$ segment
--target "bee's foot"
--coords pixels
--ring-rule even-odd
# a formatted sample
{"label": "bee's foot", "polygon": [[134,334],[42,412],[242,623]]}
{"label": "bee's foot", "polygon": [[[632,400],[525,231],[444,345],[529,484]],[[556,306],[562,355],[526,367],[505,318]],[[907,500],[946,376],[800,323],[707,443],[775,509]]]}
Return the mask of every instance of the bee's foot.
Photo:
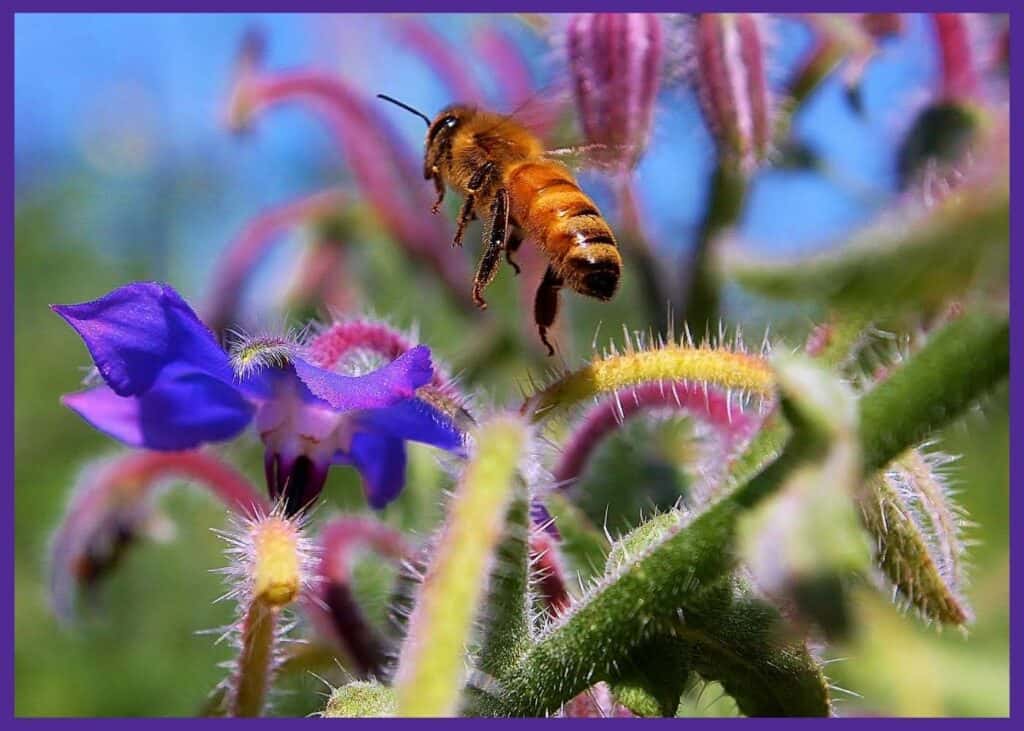
{"label": "bee's foot", "polygon": [[508,263],[514,270],[516,276],[520,275],[521,269],[519,265],[506,253],[506,259]]}
{"label": "bee's foot", "polygon": [[542,342],[548,350],[548,357],[552,357],[555,355],[555,351],[553,347],[549,341],[547,337],[547,332],[546,328],[541,327],[539,330],[539,335]]}

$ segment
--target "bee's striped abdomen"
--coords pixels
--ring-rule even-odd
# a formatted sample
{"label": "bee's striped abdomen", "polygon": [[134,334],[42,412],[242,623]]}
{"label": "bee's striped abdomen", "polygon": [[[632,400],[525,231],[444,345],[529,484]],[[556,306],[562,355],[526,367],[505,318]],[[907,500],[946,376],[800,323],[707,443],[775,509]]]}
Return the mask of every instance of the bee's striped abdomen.
{"label": "bee's striped abdomen", "polygon": [[527,234],[543,247],[554,261],[559,261],[575,246],[603,244],[616,246],[614,236],[594,203],[579,187],[568,170],[554,162],[541,160],[522,163],[511,170],[508,180],[508,185],[512,202],[512,215]]}

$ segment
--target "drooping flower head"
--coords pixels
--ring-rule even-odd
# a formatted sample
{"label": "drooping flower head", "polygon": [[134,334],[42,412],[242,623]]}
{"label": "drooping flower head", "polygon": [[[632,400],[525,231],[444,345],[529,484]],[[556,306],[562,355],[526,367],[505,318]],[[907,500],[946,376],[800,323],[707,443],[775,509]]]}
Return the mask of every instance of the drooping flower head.
{"label": "drooping flower head", "polygon": [[658,15],[639,13],[587,13],[574,15],[569,21],[567,43],[575,98],[584,134],[588,143],[607,147],[609,162],[616,161],[628,169],[635,165],[648,140],[658,86],[662,53],[662,35]]}
{"label": "drooping flower head", "polygon": [[278,338],[258,339],[240,344],[232,359],[175,289],[163,283],[137,282],[119,288],[99,299],[81,304],[52,307],[81,335],[105,385],[64,396],[62,402],[95,427],[129,446],[165,451],[188,450],[204,443],[230,440],[254,422],[266,449],[265,464],[268,488],[273,499],[283,498],[289,515],[300,511],[320,494],[331,464],[351,464],[362,474],[370,506],[381,509],[398,495],[404,483],[407,440],[427,443],[452,452],[461,452],[464,436],[449,416],[417,397],[417,389],[431,382],[434,370],[428,347],[415,346],[377,369],[361,375],[346,375],[312,363],[302,345]]}

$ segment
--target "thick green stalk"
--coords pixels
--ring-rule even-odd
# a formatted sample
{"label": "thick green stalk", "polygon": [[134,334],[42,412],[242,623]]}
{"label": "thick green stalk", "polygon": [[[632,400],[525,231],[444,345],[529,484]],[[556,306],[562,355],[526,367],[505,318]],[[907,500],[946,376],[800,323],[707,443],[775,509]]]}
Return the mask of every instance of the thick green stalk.
{"label": "thick green stalk", "polygon": [[487,613],[482,619],[483,635],[476,668],[493,677],[501,676],[508,672],[531,641],[530,614],[530,566],[529,543],[530,517],[525,485],[520,482],[516,495],[509,508],[503,536],[496,552],[485,604]]}
{"label": "thick green stalk", "polygon": [[458,711],[463,687],[466,660],[465,651],[486,585],[494,551],[500,539],[510,499],[513,493],[518,465],[527,437],[527,428],[521,419],[509,416],[498,416],[479,428],[475,435],[475,451],[464,472],[450,505],[448,517],[409,622],[409,630],[402,647],[395,681],[397,716],[452,716]]}
{"label": "thick green stalk", "polygon": [[707,328],[716,329],[720,310],[719,277],[713,266],[715,240],[726,230],[735,224],[742,213],[747,187],[747,178],[740,166],[728,161],[720,161],[712,178],[707,211],[695,248],[682,273],[682,282],[689,282],[681,315],[692,331],[699,334]]}
{"label": "thick green stalk", "polygon": [[624,662],[619,664],[619,670],[610,682],[614,698],[636,715],[647,717],[674,717],[691,671],[691,646],[679,638],[667,634],[651,638],[639,646]]}
{"label": "thick green stalk", "polygon": [[777,609],[738,581],[726,580],[702,598],[702,612],[687,614],[685,623],[677,631],[676,636],[681,639],[693,638],[693,670],[705,680],[718,682],[735,701],[740,712],[747,716],[826,716],[832,712],[828,683],[818,663],[811,655],[802,639],[791,636],[785,620]]}
{"label": "thick green stalk", "polygon": [[884,467],[905,450],[922,442],[935,430],[949,422],[1009,375],[1009,326],[1006,314],[971,313],[963,315],[932,335],[924,347],[902,367],[898,368],[860,400],[861,448],[865,474],[870,474]]}

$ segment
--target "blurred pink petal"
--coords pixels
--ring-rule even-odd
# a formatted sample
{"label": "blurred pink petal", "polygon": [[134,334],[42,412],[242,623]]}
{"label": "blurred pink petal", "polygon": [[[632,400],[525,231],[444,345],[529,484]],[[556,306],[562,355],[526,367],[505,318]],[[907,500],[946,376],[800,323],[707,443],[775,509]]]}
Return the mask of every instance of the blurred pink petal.
{"label": "blurred pink petal", "polygon": [[328,189],[300,199],[266,210],[251,221],[225,250],[220,259],[210,284],[211,296],[202,319],[216,332],[221,332],[235,323],[238,313],[238,308],[246,281],[266,255],[278,236],[287,229],[318,221],[337,214],[351,198],[339,189]]}
{"label": "blurred pink petal", "polygon": [[935,28],[941,63],[942,82],[941,93],[945,100],[969,100],[979,95],[980,85],[976,55],[972,45],[969,15],[961,13],[933,13],[932,18]]}
{"label": "blurred pink petal", "polygon": [[420,56],[446,86],[454,102],[473,104],[482,104],[485,100],[485,95],[471,72],[466,54],[458,51],[439,33],[428,23],[418,18],[402,18],[395,21],[395,28],[399,42]]}

